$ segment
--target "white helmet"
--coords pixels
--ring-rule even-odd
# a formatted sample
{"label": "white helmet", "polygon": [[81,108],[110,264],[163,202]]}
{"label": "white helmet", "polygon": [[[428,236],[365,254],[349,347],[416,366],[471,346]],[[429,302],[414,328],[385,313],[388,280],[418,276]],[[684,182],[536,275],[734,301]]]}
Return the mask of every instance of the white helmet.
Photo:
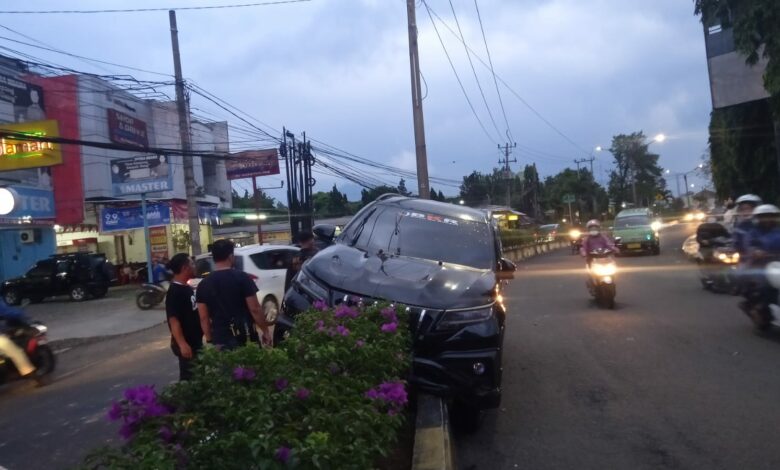
{"label": "white helmet", "polygon": [[590,229],[591,227],[595,227],[600,228],[601,226],[600,222],[596,219],[590,219],[586,224],[586,228]]}
{"label": "white helmet", "polygon": [[754,217],[760,215],[780,215],[780,208],[774,205],[770,204],[763,204],[755,208],[752,214]]}
{"label": "white helmet", "polygon": [[743,203],[751,203],[755,205],[758,205],[762,203],[762,199],[758,196],[754,194],[747,194],[740,196],[735,202],[737,205]]}

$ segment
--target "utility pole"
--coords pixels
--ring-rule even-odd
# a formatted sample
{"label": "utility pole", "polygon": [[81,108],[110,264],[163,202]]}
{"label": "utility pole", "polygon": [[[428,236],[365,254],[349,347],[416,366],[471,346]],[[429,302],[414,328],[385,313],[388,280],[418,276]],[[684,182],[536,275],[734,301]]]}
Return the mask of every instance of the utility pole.
{"label": "utility pole", "polygon": [[[511,145],[507,142],[504,147],[504,156],[503,160],[499,160],[499,164],[504,164],[504,177],[507,181],[506,194],[506,206],[511,209],[511,187],[512,173],[510,167],[510,162],[517,162],[516,158],[511,160],[509,159],[510,153],[510,148],[516,148],[517,144],[515,143]],[[499,145],[498,148],[500,150],[503,148]]]}
{"label": "utility pole", "polygon": [[[593,161],[596,159],[593,157],[591,157],[587,159],[585,158],[577,160],[576,158],[573,163],[577,164],[577,170],[579,174],[580,166],[578,165],[585,163],[590,163],[590,171],[592,176],[593,174]],[[595,175],[594,177],[594,182],[595,180]]]}
{"label": "utility pole", "polygon": [[188,218],[192,255],[196,256],[201,254],[200,227],[198,209],[196,198],[196,186],[193,161],[194,157],[191,153],[192,149],[190,132],[188,107],[186,101],[181,65],[178,38],[178,34],[175,10],[169,10],[169,15],[175,74],[175,82],[177,105],[183,164]]}
{"label": "utility pole", "polygon": [[415,0],[407,0],[407,7],[410,65],[413,109],[414,131],[416,150],[418,190],[419,198],[424,199],[430,199],[430,192],[425,134],[422,102],[421,77],[419,65],[418,34],[416,21]]}

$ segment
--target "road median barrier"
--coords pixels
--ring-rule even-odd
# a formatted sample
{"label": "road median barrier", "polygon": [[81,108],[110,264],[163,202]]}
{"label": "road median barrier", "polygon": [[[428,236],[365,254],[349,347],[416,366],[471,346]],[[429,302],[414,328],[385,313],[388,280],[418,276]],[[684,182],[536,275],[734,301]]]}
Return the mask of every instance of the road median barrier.
{"label": "road median barrier", "polygon": [[422,393],[417,398],[417,411],[415,437],[412,464],[412,470],[451,470],[455,469],[450,427],[446,405],[441,398]]}
{"label": "road median barrier", "polygon": [[530,258],[569,246],[569,241],[552,241],[550,242],[536,243],[534,244],[510,247],[505,246],[503,252],[505,257],[515,262]]}

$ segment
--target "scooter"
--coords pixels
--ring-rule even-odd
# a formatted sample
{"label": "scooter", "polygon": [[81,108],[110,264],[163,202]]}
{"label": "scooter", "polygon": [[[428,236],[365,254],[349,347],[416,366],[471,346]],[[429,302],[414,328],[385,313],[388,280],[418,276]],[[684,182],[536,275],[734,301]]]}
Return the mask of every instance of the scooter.
{"label": "scooter", "polygon": [[614,254],[613,250],[602,248],[588,252],[588,272],[589,276],[587,284],[588,289],[598,305],[611,309],[615,307],[616,288],[615,279],[617,268],[614,258]]}
{"label": "scooter", "polygon": [[582,246],[583,239],[584,235],[579,229],[572,229],[569,233],[571,253],[574,255],[579,253]]}
{"label": "scooter", "polygon": [[141,290],[136,297],[136,303],[140,310],[148,310],[158,305],[164,301],[167,293],[167,281],[165,285],[145,283],[141,285]]}
{"label": "scooter", "polygon": [[762,331],[767,331],[773,326],[780,327],[780,300],[777,293],[780,292],[780,261],[771,261],[764,267],[764,274],[768,284],[774,291],[771,299],[764,299],[760,298],[762,294],[758,290],[748,291],[746,295],[745,312],[753,322],[757,330]]}
{"label": "scooter", "polygon": [[36,369],[34,373],[27,377],[21,376],[12,360],[0,353],[0,385],[24,378],[31,378],[40,386],[47,384],[51,380],[56,362],[55,355],[48,344],[47,335],[47,327],[39,322],[29,322],[23,319],[7,320],[7,326],[4,332],[15,344],[25,352]]}
{"label": "scooter", "polygon": [[700,274],[700,281],[704,289],[719,293],[736,293],[737,287],[737,268],[740,257],[739,253],[730,244],[730,239],[723,237],[719,237],[708,241],[702,240],[697,258]]}

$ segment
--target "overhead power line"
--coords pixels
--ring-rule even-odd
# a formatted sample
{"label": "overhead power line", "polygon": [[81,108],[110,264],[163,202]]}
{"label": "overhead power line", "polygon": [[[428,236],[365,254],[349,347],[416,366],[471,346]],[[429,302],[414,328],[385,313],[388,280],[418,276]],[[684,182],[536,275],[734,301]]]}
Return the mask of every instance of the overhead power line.
{"label": "overhead power line", "polygon": [[180,7],[165,7],[145,8],[123,9],[85,10],[10,10],[0,11],[0,14],[89,14],[112,13],[127,13],[150,12],[176,10],[180,11],[189,10],[202,10],[225,9],[253,7],[298,3],[308,2],[313,0],[278,0],[276,1],[260,2],[240,4],[212,5]]}

